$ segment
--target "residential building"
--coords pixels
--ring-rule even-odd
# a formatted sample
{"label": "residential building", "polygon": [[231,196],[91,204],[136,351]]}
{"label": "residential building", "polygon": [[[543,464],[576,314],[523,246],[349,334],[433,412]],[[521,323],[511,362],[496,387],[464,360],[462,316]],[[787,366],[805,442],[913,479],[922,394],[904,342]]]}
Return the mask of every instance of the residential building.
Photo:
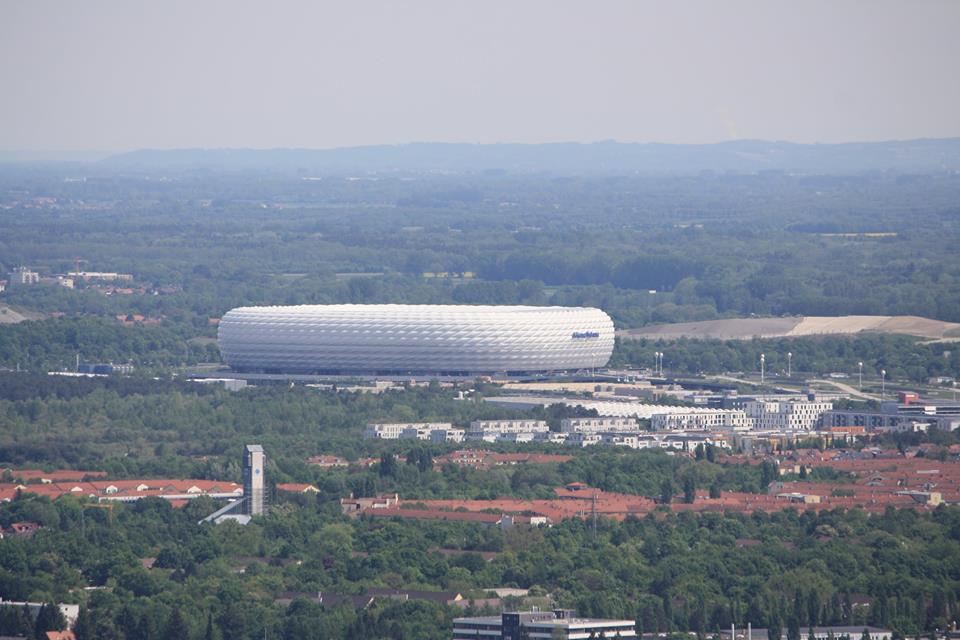
{"label": "residential building", "polygon": [[611,446],[622,446],[633,449],[639,449],[639,435],[619,432],[608,432],[597,434],[600,439],[600,444]]}
{"label": "residential building", "polygon": [[731,448],[731,439],[726,435],[722,433],[697,433],[693,434],[685,433],[668,434],[665,439],[668,442],[672,443],[676,442],[681,443],[679,447],[690,451],[694,451],[698,445],[711,446],[724,449]]}
{"label": "residential building", "polygon": [[395,493],[391,494],[384,494],[373,497],[366,497],[354,498],[351,494],[351,498],[344,498],[340,500],[342,514],[350,516],[356,517],[368,509],[387,509],[396,505],[399,503],[399,495]]}
{"label": "residential building", "polygon": [[568,445],[584,447],[600,444],[602,440],[601,434],[591,433],[572,433],[567,435],[565,442]]}
{"label": "residential building", "polygon": [[9,275],[9,286],[38,284],[40,281],[40,274],[27,268],[29,267],[21,266],[14,269]]}
{"label": "residential building", "polygon": [[746,430],[750,428],[753,424],[744,411],[738,410],[692,409],[686,412],[680,413],[676,412],[656,414],[651,417],[651,428],[656,431],[701,430],[734,429]]}
{"label": "residential building", "polygon": [[350,463],[344,458],[333,455],[317,455],[309,458],[308,457],[307,464],[318,466],[322,468],[349,467]]}
{"label": "residential building", "polygon": [[110,272],[72,271],[67,273],[68,277],[86,280],[121,281],[133,281],[133,274]]}
{"label": "residential building", "polygon": [[430,431],[429,440],[434,443],[455,442],[459,443],[464,441],[465,434],[465,429],[449,428],[447,429],[434,429]]}
{"label": "residential building", "polygon": [[626,417],[617,417],[609,416],[607,417],[569,418],[560,420],[560,429],[561,433],[589,433],[612,432],[634,432],[640,430],[636,418]]}
{"label": "residential building", "polygon": [[549,426],[545,421],[535,420],[483,420],[471,422],[465,436],[467,440],[492,442],[499,441],[511,441],[515,442],[530,441],[534,439],[545,439],[549,433]]}
{"label": "residential building", "polygon": [[788,400],[776,401],[755,400],[744,403],[744,408],[747,418],[753,421],[753,429],[762,430],[807,431],[820,427],[824,413],[833,409],[833,402],[817,401],[792,401]]}
{"label": "residential building", "polygon": [[505,612],[498,616],[473,617],[455,618],[453,622],[453,640],[497,639],[516,640],[523,638],[559,638],[563,639],[584,638],[636,638],[635,621],[629,620],[578,618],[573,610],[558,610],[551,612]]}
{"label": "residential building", "polygon": [[431,439],[430,433],[435,430],[449,430],[453,428],[452,423],[375,423],[367,425],[363,435],[367,439],[398,439],[402,437],[406,438]]}

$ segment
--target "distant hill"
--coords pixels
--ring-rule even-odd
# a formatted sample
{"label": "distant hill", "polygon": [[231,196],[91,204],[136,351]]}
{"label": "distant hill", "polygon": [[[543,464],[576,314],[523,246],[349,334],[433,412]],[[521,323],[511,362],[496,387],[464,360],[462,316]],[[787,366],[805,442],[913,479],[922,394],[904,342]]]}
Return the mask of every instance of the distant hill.
{"label": "distant hill", "polygon": [[760,338],[797,337],[819,335],[853,334],[862,332],[911,335],[936,340],[960,338],[960,324],[913,316],[860,316],[761,318],[746,318],[654,325],[616,332],[621,338],[634,339],[654,339],[671,340],[683,338],[703,338],[728,340]]}
{"label": "distant hill", "polygon": [[152,170],[265,170],[310,172],[433,171],[471,172],[501,170],[515,172],[545,172],[570,174],[731,172],[736,173],[781,172],[808,174],[856,174],[875,171],[928,172],[960,170],[960,138],[866,143],[802,144],[745,140],[701,145],[619,143],[615,142],[534,144],[467,144],[419,143],[391,146],[369,146],[321,150],[299,149],[210,149],[142,150],[111,156],[99,162],[104,167]]}

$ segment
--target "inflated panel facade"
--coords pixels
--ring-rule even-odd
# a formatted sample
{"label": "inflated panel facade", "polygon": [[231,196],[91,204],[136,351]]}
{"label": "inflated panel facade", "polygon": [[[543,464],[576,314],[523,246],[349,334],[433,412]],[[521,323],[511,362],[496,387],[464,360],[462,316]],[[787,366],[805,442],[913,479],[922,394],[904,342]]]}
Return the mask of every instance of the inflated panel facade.
{"label": "inflated panel facade", "polygon": [[276,373],[472,373],[518,371],[530,372],[585,369],[604,366],[610,358],[614,342],[613,322],[604,312],[593,308],[447,305],[302,305],[298,306],[242,307],[231,310],[220,320],[218,337],[223,360],[237,371]]}

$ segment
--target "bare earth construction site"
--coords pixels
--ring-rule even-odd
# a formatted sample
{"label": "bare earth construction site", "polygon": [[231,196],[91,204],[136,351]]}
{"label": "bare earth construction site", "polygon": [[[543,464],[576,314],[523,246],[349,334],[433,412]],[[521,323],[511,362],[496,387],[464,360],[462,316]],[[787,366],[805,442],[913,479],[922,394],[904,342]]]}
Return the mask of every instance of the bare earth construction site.
{"label": "bare earth construction site", "polygon": [[804,317],[758,318],[741,318],[670,324],[650,325],[642,328],[618,331],[617,335],[622,338],[643,339],[665,339],[696,338],[730,340],[761,338],[797,337],[820,335],[855,334],[861,332],[910,335],[935,340],[960,339],[960,323],[945,322],[916,316],[855,316],[821,317]]}

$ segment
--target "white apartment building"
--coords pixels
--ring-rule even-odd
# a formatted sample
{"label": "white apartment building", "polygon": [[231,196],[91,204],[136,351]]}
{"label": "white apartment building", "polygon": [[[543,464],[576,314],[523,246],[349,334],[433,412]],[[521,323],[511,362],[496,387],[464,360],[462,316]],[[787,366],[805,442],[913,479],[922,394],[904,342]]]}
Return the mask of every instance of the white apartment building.
{"label": "white apartment building", "polygon": [[560,423],[560,431],[564,433],[590,433],[613,432],[635,432],[639,430],[637,419],[630,417],[609,417],[588,417],[562,419]]}
{"label": "white apartment building", "polygon": [[687,433],[666,435],[666,441],[673,443],[678,443],[680,448],[685,448],[690,451],[694,451],[697,446],[702,444],[725,449],[730,448],[731,440],[725,434],[707,433],[688,434]]}
{"label": "white apartment building", "polygon": [[494,438],[490,440],[485,437],[484,440],[490,442],[503,442],[528,443],[538,439],[539,433],[527,432],[507,432],[503,433],[488,434]]}
{"label": "white apartment building", "polygon": [[14,269],[14,271],[9,274],[9,285],[28,285],[40,283],[40,278],[39,273],[32,271],[27,267],[22,266]]}
{"label": "white apartment building", "polygon": [[[431,431],[438,430],[449,430],[453,428],[452,423],[373,423],[366,426],[363,435],[365,439],[398,439],[402,437],[406,437],[424,439],[429,439]],[[409,430],[410,435],[404,436],[404,432]]]}
{"label": "white apartment building", "polygon": [[687,412],[679,413],[665,413],[653,415],[651,419],[651,428],[655,431],[677,431],[729,429],[750,429],[753,425],[753,421],[747,415],[745,411],[732,410],[694,409]]}
{"label": "white apartment building", "polygon": [[815,429],[820,425],[823,414],[833,408],[832,402],[812,401],[749,401],[744,404],[744,410],[747,417],[753,421],[753,429],[764,430],[806,431]]}
{"label": "white apartment building", "polygon": [[[466,440],[493,442],[498,441],[512,441],[517,442],[530,441],[534,439],[546,438],[549,433],[549,426],[545,421],[537,420],[481,420],[472,422],[466,434]],[[529,434],[529,440],[525,436]]]}
{"label": "white apartment building", "polygon": [[639,435],[626,433],[608,433],[599,433],[600,444],[611,446],[622,446],[633,449],[639,449]]}

